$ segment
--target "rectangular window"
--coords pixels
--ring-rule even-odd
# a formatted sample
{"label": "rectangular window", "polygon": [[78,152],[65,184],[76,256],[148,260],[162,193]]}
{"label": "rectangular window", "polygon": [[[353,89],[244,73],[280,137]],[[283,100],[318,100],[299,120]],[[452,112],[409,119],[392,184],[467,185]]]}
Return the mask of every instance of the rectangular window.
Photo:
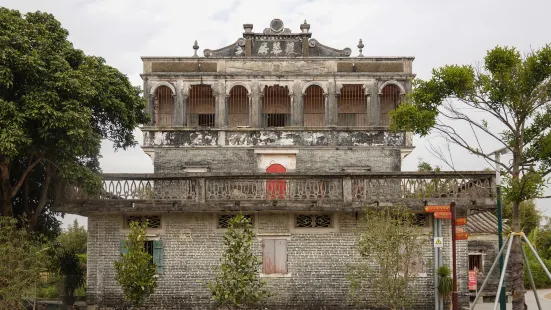
{"label": "rectangular window", "polygon": [[482,267],[482,255],[480,254],[469,254],[469,270],[476,270],[479,272],[483,272]]}
{"label": "rectangular window", "polygon": [[295,225],[296,228],[329,228],[333,227],[332,216],[324,214],[322,215],[316,214],[318,215],[308,215],[300,214],[296,216]]}
{"label": "rectangular window", "polygon": [[161,216],[157,215],[133,215],[131,216],[126,216],[124,222],[124,228],[129,229],[130,227],[130,223],[133,222],[137,222],[141,224],[145,222],[147,220],[148,225],[146,226],[149,228],[156,229],[161,228]]}
{"label": "rectangular window", "polygon": [[287,274],[287,240],[283,239],[263,239],[262,243],[263,251],[262,261],[263,263],[263,274],[267,275],[276,274]]}
{"label": "rectangular window", "polygon": [[[231,219],[237,215],[233,214],[225,214],[223,215],[219,215],[218,218],[217,224],[217,228],[223,229],[228,228],[230,219]],[[252,226],[253,222],[253,216],[251,215],[244,215],[245,218],[248,218]]]}

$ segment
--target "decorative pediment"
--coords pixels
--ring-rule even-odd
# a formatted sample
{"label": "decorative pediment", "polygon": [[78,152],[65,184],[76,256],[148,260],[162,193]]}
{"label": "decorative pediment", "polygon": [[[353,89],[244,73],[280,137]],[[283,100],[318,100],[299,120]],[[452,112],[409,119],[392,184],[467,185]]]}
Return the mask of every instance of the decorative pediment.
{"label": "decorative pediment", "polygon": [[204,49],[204,57],[257,57],[261,58],[278,57],[347,57],[351,55],[351,48],[337,49],[326,46],[311,38],[312,34],[309,31],[310,25],[305,22],[300,25],[301,32],[297,33],[293,33],[289,28],[285,28],[283,22],[279,19],[275,19],[271,21],[269,28],[265,28],[262,33],[256,33],[252,32],[253,24],[243,24],[244,30],[243,37],[238,39],[234,44],[215,50]]}

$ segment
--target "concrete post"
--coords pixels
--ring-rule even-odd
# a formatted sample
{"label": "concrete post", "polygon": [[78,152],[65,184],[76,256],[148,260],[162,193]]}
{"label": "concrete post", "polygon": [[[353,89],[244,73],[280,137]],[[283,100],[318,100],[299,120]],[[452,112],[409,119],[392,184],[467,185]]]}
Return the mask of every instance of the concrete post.
{"label": "concrete post", "polygon": [[197,202],[200,203],[205,203],[206,199],[206,179],[204,178],[199,178],[195,180],[196,184],[197,196]]}
{"label": "concrete post", "polygon": [[183,81],[180,80],[175,83],[175,90],[174,113],[174,118],[173,116],[174,121],[173,125],[176,126],[183,126],[184,124],[184,116],[183,95]]}
{"label": "concrete post", "polygon": [[252,102],[250,113],[251,113],[251,122],[250,126],[254,128],[257,128],[261,126],[260,122],[261,108],[262,102],[263,90],[258,88],[258,82],[254,83],[251,89],[252,94],[252,98],[251,102]]}
{"label": "concrete post", "polygon": [[336,83],[332,83],[332,87],[328,87],[328,99],[327,103],[328,103],[327,113],[328,125],[331,126],[337,126],[338,124],[338,108],[337,104],[338,100],[338,96],[340,96],[340,89],[337,88],[339,87]]}
{"label": "concrete post", "polygon": [[352,185],[351,178],[349,177],[343,177],[342,182],[342,187],[343,201],[346,205],[347,204],[352,202]]}
{"label": "concrete post", "polygon": [[297,127],[303,126],[304,122],[304,96],[303,96],[300,83],[294,82],[292,92],[294,93],[292,101],[292,114],[293,114],[292,118],[293,120],[292,125]]}

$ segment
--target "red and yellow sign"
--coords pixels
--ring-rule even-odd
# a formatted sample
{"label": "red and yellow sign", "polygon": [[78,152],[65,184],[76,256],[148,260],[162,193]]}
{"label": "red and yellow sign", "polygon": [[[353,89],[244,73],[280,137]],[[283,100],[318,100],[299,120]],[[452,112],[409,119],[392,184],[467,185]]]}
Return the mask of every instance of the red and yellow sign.
{"label": "red and yellow sign", "polygon": [[456,218],[456,220],[455,225],[458,226],[462,226],[467,224],[467,218]]}
{"label": "red and yellow sign", "polygon": [[467,240],[468,238],[468,233],[464,232],[456,232],[456,240]]}
{"label": "red and yellow sign", "polygon": [[428,213],[441,212],[450,212],[450,206],[448,205],[444,205],[446,206],[425,206],[424,210]]}
{"label": "red and yellow sign", "polygon": [[451,212],[441,212],[439,211],[434,213],[434,218],[439,219],[451,219],[452,217],[452,216]]}

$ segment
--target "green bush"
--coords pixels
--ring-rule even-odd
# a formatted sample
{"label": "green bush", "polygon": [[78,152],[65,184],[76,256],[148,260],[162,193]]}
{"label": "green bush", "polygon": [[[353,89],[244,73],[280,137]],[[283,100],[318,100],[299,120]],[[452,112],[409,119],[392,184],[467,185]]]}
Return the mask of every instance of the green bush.
{"label": "green bush", "polygon": [[59,292],[56,286],[57,285],[44,285],[46,286],[37,287],[37,298],[46,299],[57,299],[59,296]]}
{"label": "green bush", "polygon": [[[551,281],[545,272],[540,264],[535,257],[529,257],[529,263],[536,287],[537,289],[546,288],[551,288]],[[530,281],[527,272],[527,268],[525,265],[525,271],[524,282],[525,288],[530,288]],[[551,270],[551,260],[542,259],[544,262],[548,270]]]}

